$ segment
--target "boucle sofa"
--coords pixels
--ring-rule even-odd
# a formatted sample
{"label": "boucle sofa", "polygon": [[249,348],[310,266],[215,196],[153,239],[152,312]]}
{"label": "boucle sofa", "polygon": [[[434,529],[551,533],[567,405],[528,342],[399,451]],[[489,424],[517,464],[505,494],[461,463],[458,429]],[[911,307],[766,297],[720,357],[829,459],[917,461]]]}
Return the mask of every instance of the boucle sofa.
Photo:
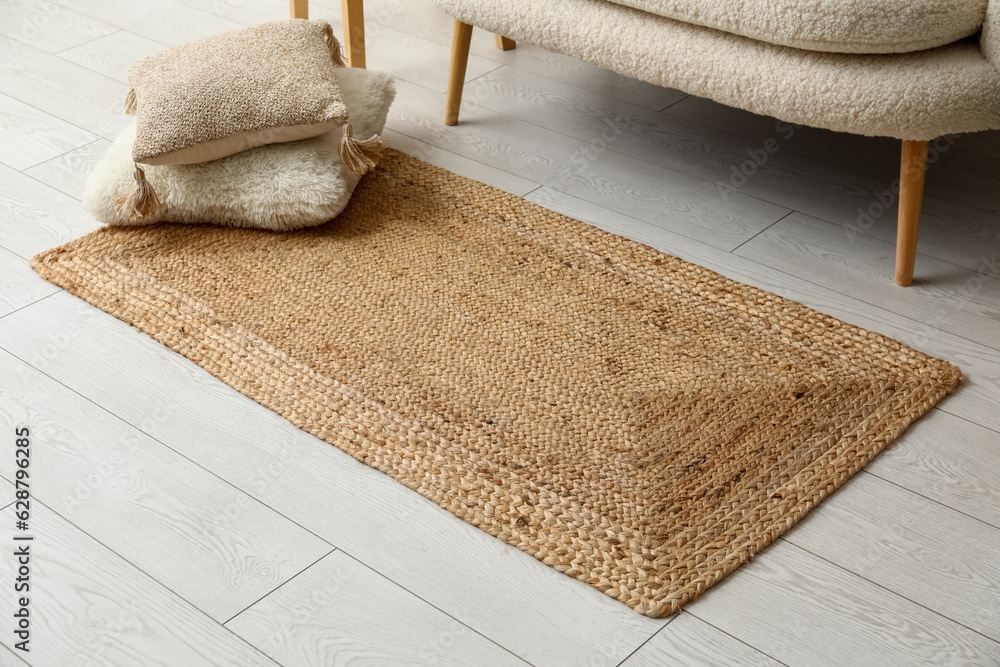
{"label": "boucle sofa", "polygon": [[896,283],[909,286],[912,279],[928,142],[950,134],[1000,128],[1000,0],[434,0],[455,22],[446,124],[457,122],[472,25],[581,59],[623,74],[788,122],[865,135],[894,137],[902,140],[896,268]]}

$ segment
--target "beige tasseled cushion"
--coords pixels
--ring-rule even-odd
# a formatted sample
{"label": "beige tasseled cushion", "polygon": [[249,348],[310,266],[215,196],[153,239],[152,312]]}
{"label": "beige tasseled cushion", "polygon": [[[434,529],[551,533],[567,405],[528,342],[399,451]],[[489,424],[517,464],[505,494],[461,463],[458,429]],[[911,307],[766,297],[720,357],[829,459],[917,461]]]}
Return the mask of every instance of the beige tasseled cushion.
{"label": "beige tasseled cushion", "polygon": [[[343,125],[349,117],[336,78],[339,45],[333,37],[330,25],[324,21],[293,20],[270,23],[230,32],[159,52],[136,63],[128,72],[134,94],[137,131],[132,157],[136,162],[153,165],[197,163],[217,159],[260,145],[310,138]],[[125,110],[132,109],[131,94]]]}

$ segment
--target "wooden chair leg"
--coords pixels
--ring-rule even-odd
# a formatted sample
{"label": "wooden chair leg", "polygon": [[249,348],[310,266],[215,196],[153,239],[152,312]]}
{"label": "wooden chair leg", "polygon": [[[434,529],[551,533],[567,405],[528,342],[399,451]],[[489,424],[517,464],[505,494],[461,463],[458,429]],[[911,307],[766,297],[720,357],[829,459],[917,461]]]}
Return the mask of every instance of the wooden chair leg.
{"label": "wooden chair leg", "polygon": [[918,232],[928,152],[928,142],[903,140],[902,144],[897,232],[895,283],[901,286],[908,286],[912,283],[917,243]]}
{"label": "wooden chair leg", "polygon": [[290,0],[290,18],[295,19],[308,19],[308,0]]}
{"label": "wooden chair leg", "polygon": [[471,41],[473,26],[455,19],[454,23],[452,47],[446,104],[445,125],[457,125]]}
{"label": "wooden chair leg", "polygon": [[495,34],[496,40],[497,48],[504,51],[511,50],[515,48],[516,44],[515,40],[509,39],[498,33]]}
{"label": "wooden chair leg", "polygon": [[342,17],[344,41],[343,45],[346,63],[349,67],[366,68],[365,45],[365,33],[363,0],[342,0]]}

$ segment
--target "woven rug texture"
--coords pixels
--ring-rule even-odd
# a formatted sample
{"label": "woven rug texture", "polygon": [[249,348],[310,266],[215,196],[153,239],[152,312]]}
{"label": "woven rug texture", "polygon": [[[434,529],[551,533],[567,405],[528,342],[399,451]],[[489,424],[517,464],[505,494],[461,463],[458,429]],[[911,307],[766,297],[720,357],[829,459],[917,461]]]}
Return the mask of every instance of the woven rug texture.
{"label": "woven rug texture", "polygon": [[152,336],[290,422],[377,468],[475,526],[652,617],[674,613],[785,532],[960,383],[960,370],[900,343],[556,213],[390,149],[377,170],[363,179],[344,214],[321,227],[286,233],[196,225],[105,228],[33,258],[32,265],[43,277]]}

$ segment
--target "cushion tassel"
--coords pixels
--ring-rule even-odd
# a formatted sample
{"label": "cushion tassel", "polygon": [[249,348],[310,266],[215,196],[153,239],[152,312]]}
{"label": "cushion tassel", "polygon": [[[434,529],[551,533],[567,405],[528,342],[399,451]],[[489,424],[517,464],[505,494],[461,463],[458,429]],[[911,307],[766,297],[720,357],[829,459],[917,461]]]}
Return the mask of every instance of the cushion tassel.
{"label": "cushion tassel", "polygon": [[136,97],[134,88],[130,88],[125,98],[123,107],[126,114],[134,114],[136,110]]}
{"label": "cushion tassel", "polygon": [[117,210],[126,215],[133,221],[140,221],[147,217],[156,213],[160,207],[160,202],[154,190],[146,179],[143,169],[136,164],[134,173],[135,185],[128,193],[114,198],[114,203]]}
{"label": "cushion tassel", "polygon": [[336,37],[333,33],[333,29],[331,25],[327,23],[324,30],[325,33],[326,43],[330,51],[333,62],[338,66],[345,67],[346,63],[343,57],[340,44]]}
{"label": "cushion tassel", "polygon": [[378,135],[374,135],[366,140],[358,141],[353,138],[353,128],[349,122],[343,125],[343,133],[339,145],[339,153],[350,172],[356,174],[365,174],[375,168],[387,143]]}

